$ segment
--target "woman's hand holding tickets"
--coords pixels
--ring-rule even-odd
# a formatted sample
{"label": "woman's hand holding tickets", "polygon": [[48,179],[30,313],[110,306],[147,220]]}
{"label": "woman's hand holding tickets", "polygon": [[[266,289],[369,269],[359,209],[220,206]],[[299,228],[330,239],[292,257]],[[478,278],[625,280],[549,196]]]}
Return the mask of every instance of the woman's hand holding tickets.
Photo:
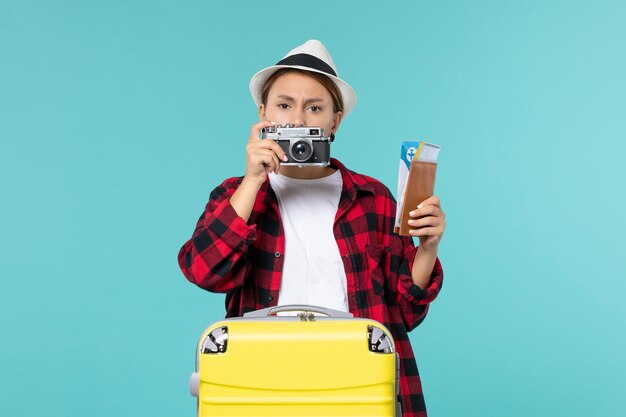
{"label": "woman's hand holding tickets", "polygon": [[253,125],[251,130],[249,140],[246,149],[246,174],[245,176],[248,181],[252,180],[260,185],[265,181],[268,173],[272,172],[279,173],[280,169],[279,159],[287,160],[285,153],[279,145],[273,140],[260,140],[260,134],[262,129],[276,123],[268,121],[262,121]]}
{"label": "woman's hand holding tickets", "polygon": [[436,196],[432,196],[427,199],[417,206],[417,208],[409,213],[412,218],[408,220],[408,224],[414,229],[410,230],[410,235],[419,237],[420,245],[420,250],[437,253],[439,243],[443,235],[446,223],[445,220],[445,214],[442,210],[439,198]]}

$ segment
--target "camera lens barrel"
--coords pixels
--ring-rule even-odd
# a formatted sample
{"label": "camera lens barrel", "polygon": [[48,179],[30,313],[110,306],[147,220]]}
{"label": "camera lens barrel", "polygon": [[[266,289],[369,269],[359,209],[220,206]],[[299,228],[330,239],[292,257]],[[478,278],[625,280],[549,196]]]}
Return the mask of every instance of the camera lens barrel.
{"label": "camera lens barrel", "polygon": [[309,141],[302,139],[298,140],[295,140],[291,142],[289,149],[290,154],[293,160],[297,162],[305,162],[311,157],[313,153],[313,149],[312,145]]}

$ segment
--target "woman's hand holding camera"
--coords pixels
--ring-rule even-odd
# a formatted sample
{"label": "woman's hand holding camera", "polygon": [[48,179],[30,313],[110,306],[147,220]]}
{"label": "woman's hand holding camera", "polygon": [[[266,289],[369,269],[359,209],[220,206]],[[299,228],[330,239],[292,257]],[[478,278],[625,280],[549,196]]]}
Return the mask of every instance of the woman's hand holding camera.
{"label": "woman's hand holding camera", "polygon": [[246,148],[246,173],[242,182],[230,199],[230,203],[239,216],[247,222],[252,211],[257,194],[260,188],[265,181],[268,173],[273,172],[279,173],[280,169],[279,159],[288,160],[281,147],[273,140],[260,140],[261,129],[273,125],[273,122],[263,121],[253,125],[250,134],[249,141]]}
{"label": "woman's hand holding camera", "polygon": [[272,172],[279,173],[280,169],[279,160],[287,161],[285,153],[279,145],[274,140],[261,140],[260,135],[261,129],[276,124],[268,121],[263,121],[253,125],[250,134],[249,141],[246,147],[246,173],[245,178],[256,183],[260,186],[266,179],[268,173]]}

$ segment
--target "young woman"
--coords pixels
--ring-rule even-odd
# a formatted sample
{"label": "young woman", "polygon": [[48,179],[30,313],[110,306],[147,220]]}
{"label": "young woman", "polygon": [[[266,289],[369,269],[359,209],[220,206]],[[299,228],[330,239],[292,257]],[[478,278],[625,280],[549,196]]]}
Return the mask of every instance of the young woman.
{"label": "young woman", "polygon": [[367,317],[379,321],[391,331],[401,359],[400,388],[404,416],[426,416],[419,375],[407,332],[421,323],[441,287],[443,272],[437,257],[439,243],[445,228],[445,217],[437,197],[430,197],[411,212],[412,235],[419,238],[420,246],[415,248],[412,238],[394,234],[395,202],[389,190],[376,179],[350,171],[333,157],[329,166],[301,167],[280,165],[287,157],[276,141],[260,139],[260,130],[273,124],[322,127],[326,135],[335,134],[342,120],[354,107],[356,96],[351,87],[338,77],[332,58],[320,42],[311,40],[293,50],[278,63],[255,74],[249,84],[261,121],[252,126],[246,152],[246,176],[227,179],[213,191],[191,239],[182,247],[178,258],[181,269],[188,280],[209,291],[226,293],[227,317],[240,316],[249,311],[284,304],[308,304],[348,311],[359,317]]}

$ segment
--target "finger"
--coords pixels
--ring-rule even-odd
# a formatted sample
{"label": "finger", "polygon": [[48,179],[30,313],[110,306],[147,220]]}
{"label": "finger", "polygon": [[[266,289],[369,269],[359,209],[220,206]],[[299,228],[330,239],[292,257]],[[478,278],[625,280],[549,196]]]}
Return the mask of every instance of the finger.
{"label": "finger", "polygon": [[443,211],[439,207],[432,205],[428,205],[412,211],[409,214],[411,217],[416,218],[427,216],[444,217]]}
{"label": "finger", "polygon": [[414,229],[410,229],[408,233],[412,236],[420,237],[427,236],[436,236],[440,238],[442,237],[443,231],[441,228],[437,227],[422,227],[424,228]]}
{"label": "finger", "polygon": [[278,143],[277,143],[273,140],[262,140],[261,142],[251,144],[254,146],[257,146],[266,149],[272,150],[278,157],[280,159],[284,161],[287,161],[288,159],[285,152]]}
{"label": "finger", "polygon": [[275,154],[277,158],[285,162],[288,160],[288,159],[284,151],[275,141],[271,140],[262,140],[258,142],[249,143],[248,148],[249,152],[254,152],[258,149],[268,150]]}
{"label": "finger", "polygon": [[429,226],[430,227],[438,227],[443,224],[443,220],[437,217],[432,216],[428,216],[418,219],[411,219],[407,221],[410,227],[417,228],[421,228]]}
{"label": "finger", "polygon": [[288,158],[284,150],[274,141],[268,141],[272,143],[271,148],[280,160],[287,162]]}
{"label": "finger", "polygon": [[260,156],[256,156],[251,158],[250,161],[255,170],[259,170],[256,172],[266,171],[270,171],[274,169],[274,162],[270,159],[272,158],[264,158]]}
{"label": "finger", "polygon": [[249,158],[251,162],[255,165],[263,165],[265,169],[270,168],[274,170],[277,164],[277,161],[274,153],[270,150],[258,150],[251,154]]}
{"label": "finger", "polygon": [[430,205],[434,205],[435,206],[440,207],[440,200],[438,196],[434,195],[433,195],[419,204],[418,205],[417,207],[420,208],[424,206]]}
{"label": "finger", "polygon": [[249,142],[255,142],[260,140],[260,138],[261,130],[264,128],[275,124],[274,122],[265,120],[257,123],[252,126],[250,133]]}
{"label": "finger", "polygon": [[275,153],[272,156],[274,164],[274,172],[278,174],[280,170],[280,164],[278,158]]}
{"label": "finger", "polygon": [[257,147],[265,149],[270,149],[277,155],[279,159],[285,162],[289,160],[285,151],[281,148],[279,144],[272,140],[260,140],[257,142],[252,141],[247,145],[253,147]]}

